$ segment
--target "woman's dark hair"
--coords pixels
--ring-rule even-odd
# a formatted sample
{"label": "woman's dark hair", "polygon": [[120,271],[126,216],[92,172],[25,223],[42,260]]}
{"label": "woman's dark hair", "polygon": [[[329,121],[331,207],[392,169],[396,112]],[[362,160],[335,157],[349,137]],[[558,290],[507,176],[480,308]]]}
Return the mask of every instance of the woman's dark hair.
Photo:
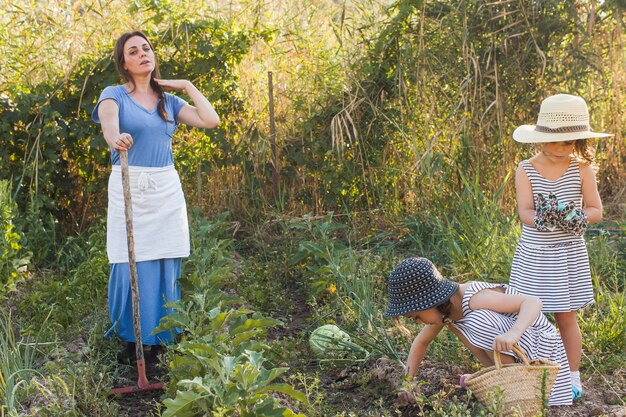
{"label": "woman's dark hair", "polygon": [[[118,39],[115,46],[114,55],[114,60],[117,71],[125,80],[133,85],[133,90],[135,87],[135,83],[128,71],[124,67],[125,62],[124,57],[124,45],[131,37],[138,36],[146,40],[151,49],[155,51],[145,34],[140,31],[135,31],[122,34]],[[154,69],[151,74],[150,81],[151,88],[157,93],[159,100],[157,108],[160,117],[166,121],[171,122],[168,118],[169,116],[165,109],[165,99],[164,92],[160,85],[155,80],[155,78],[160,78],[160,74],[156,54],[155,55]]]}

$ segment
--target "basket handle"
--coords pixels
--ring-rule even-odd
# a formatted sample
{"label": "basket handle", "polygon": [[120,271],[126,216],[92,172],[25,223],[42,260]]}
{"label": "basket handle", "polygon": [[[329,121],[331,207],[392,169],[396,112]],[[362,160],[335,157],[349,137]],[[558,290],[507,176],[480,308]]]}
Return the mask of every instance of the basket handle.
{"label": "basket handle", "polygon": [[[526,355],[522,349],[516,344],[514,344],[511,350],[523,361],[524,365],[529,366],[529,361]],[[494,357],[494,362],[497,369],[499,369],[502,367],[501,356],[502,353],[498,351],[494,351],[493,353]]]}

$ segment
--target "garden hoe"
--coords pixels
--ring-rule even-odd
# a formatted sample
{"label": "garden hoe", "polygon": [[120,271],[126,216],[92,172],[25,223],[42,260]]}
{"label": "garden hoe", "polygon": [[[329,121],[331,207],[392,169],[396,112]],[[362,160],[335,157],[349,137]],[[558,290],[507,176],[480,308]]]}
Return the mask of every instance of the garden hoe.
{"label": "garden hoe", "polygon": [[165,386],[163,382],[152,384],[147,381],[144,355],[142,341],[140,315],[140,302],[138,284],[138,277],[135,259],[135,251],[132,214],[132,206],[129,175],[127,150],[119,153],[121,159],[122,177],[124,200],[128,250],[133,317],[133,323],[135,339],[138,381],[136,386],[116,388],[112,390],[112,394],[122,394],[146,391],[159,390]]}

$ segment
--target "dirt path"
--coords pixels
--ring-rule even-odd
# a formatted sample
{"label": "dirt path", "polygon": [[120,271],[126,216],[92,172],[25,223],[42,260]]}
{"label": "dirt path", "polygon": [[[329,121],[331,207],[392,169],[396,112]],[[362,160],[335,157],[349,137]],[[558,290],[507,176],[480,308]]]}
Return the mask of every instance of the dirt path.
{"label": "dirt path", "polygon": [[[157,390],[151,391],[138,392],[130,394],[115,395],[111,395],[111,400],[117,402],[120,407],[120,415],[130,417],[144,417],[150,415],[153,411],[155,416],[158,415],[156,407],[165,391]],[[121,378],[115,382],[115,387],[137,386],[137,373],[135,367],[127,366],[123,366],[123,372]],[[152,383],[163,380],[165,376],[163,369],[157,368],[156,370],[150,371],[147,375],[148,381]]]}

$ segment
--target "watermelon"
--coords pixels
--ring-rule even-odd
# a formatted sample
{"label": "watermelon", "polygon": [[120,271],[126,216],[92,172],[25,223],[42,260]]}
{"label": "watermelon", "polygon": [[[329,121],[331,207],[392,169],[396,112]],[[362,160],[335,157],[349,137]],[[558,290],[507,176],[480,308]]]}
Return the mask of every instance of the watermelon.
{"label": "watermelon", "polygon": [[328,324],[319,327],[312,332],[309,338],[309,345],[314,354],[318,357],[328,357],[337,356],[350,350],[348,345],[351,344],[350,336],[344,331],[337,326],[332,324]]}

